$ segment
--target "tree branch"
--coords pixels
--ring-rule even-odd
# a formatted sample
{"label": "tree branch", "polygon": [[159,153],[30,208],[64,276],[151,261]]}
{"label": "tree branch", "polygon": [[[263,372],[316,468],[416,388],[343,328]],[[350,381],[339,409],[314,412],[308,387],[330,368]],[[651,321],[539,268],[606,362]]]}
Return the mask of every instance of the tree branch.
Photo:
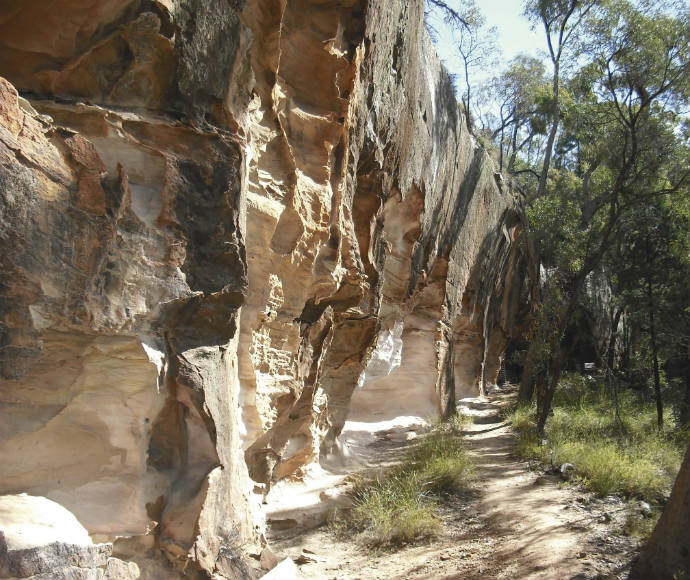
{"label": "tree branch", "polygon": [[466,29],[468,32],[471,31],[471,27],[465,18],[464,19],[458,11],[450,6],[443,0],[427,0],[429,5],[438,9],[445,13],[447,19],[458,27]]}

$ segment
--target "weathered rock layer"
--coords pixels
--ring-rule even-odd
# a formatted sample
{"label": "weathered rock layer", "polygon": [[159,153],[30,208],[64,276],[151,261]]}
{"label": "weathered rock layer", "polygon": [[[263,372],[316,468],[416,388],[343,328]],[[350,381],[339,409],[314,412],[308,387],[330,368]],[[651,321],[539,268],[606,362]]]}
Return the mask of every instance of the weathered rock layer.
{"label": "weathered rock layer", "polygon": [[140,0],[15,2],[3,3],[0,19],[0,111],[0,430],[0,493],[45,496],[70,510],[96,540],[131,546],[162,553],[187,573],[247,574],[242,557],[262,548],[261,498],[278,478],[299,477],[304,467],[334,452],[347,415],[363,420],[453,412],[456,396],[478,392],[495,379],[506,343],[526,317],[526,256],[521,208],[496,174],[492,161],[471,136],[458,109],[450,79],[440,65],[423,26],[423,2],[367,0]]}

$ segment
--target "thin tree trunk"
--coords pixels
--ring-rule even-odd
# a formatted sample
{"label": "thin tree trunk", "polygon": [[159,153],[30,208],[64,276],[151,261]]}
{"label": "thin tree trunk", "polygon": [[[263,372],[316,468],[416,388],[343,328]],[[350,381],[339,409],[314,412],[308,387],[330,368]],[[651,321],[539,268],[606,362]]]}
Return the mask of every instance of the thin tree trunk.
{"label": "thin tree trunk", "polygon": [[617,308],[613,316],[611,333],[609,338],[607,350],[607,357],[606,362],[608,370],[613,371],[615,355],[615,345],[617,337],[617,331],[622,313],[622,308]]}
{"label": "thin tree trunk", "polygon": [[600,249],[585,265],[573,282],[568,302],[563,312],[555,322],[555,327],[550,329],[549,350],[550,354],[544,377],[545,380],[541,392],[537,387],[537,404],[538,408],[537,427],[537,433],[542,434],[551,409],[551,403],[560,378],[563,365],[566,359],[567,353],[561,342],[561,337],[570,324],[577,308],[578,300],[587,276],[600,261],[606,244],[607,236],[605,236]]}
{"label": "thin tree trunk", "polygon": [[543,392],[540,402],[538,399],[537,420],[537,432],[540,436],[544,434],[545,426],[550,413],[554,394],[557,386],[560,380],[562,369],[566,356],[566,350],[558,344],[556,346],[557,350],[556,354],[552,355],[544,377]]}
{"label": "thin tree trunk", "polygon": [[538,348],[533,340],[528,348],[524,363],[518,396],[518,401],[521,403],[528,403],[532,400],[534,392],[535,380],[536,380],[535,373],[539,357]]}
{"label": "thin tree trunk", "polygon": [[631,364],[630,362],[632,355],[633,350],[634,334],[634,329],[631,329],[629,325],[624,322],[624,333],[623,331],[624,345],[623,354],[621,360],[621,368],[625,370],[629,370]]}
{"label": "thin tree trunk", "polygon": [[465,79],[467,90],[466,90],[465,113],[467,126],[470,133],[474,134],[472,123],[470,110],[471,92],[471,88],[469,78],[469,66],[467,61],[463,56],[464,62],[465,75]]}
{"label": "thin tree trunk", "polygon": [[559,72],[560,64],[559,59],[554,59],[553,64],[554,68],[552,88],[553,93],[552,124],[548,137],[544,157],[543,164],[538,186],[537,195],[537,200],[545,195],[546,188],[546,184],[555,140],[558,130],[560,118],[559,88]]}
{"label": "thin tree trunk", "polygon": [[550,335],[548,345],[549,358],[535,381],[537,396],[537,434],[543,435],[546,423],[551,410],[551,405],[560,377],[563,365],[567,355],[567,350],[561,345],[561,336],[570,323],[575,310],[575,306],[577,302],[577,290],[564,312],[555,322],[556,327],[549,330]]}
{"label": "thin tree trunk", "polygon": [[606,364],[606,374],[608,386],[612,391],[614,398],[614,418],[615,422],[621,430],[624,430],[624,425],[621,419],[620,415],[619,396],[618,381],[614,374],[615,350],[615,346],[617,335],[617,331],[622,313],[622,308],[617,308],[613,317],[611,332],[608,342]]}
{"label": "thin tree trunk", "polygon": [[685,353],[685,365],[686,377],[685,375],[686,386],[684,404],[681,410],[680,421],[684,424],[690,423],[690,343]]}
{"label": "thin tree trunk", "polygon": [[513,171],[516,159],[517,153],[517,142],[518,124],[519,123],[515,122],[512,134],[511,143],[511,147],[512,149],[507,168],[508,171],[511,172]]}
{"label": "thin tree trunk", "polygon": [[614,419],[616,424],[622,433],[626,435],[627,430],[623,421],[620,415],[619,392],[619,379],[612,375],[611,379],[613,383],[614,401],[614,409],[615,414]]}
{"label": "thin tree trunk", "polygon": [[663,405],[661,396],[660,379],[658,356],[658,352],[655,323],[653,295],[651,279],[647,277],[647,288],[650,328],[650,336],[652,351],[654,379],[654,388],[656,401],[658,429],[661,430],[663,426]]}

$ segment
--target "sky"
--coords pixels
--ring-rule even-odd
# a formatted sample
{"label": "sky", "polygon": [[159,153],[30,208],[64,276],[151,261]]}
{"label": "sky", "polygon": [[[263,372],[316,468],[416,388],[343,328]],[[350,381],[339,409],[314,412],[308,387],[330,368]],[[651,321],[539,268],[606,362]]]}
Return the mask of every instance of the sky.
{"label": "sky", "polygon": [[[523,2],[519,0],[477,0],[477,4],[486,18],[487,26],[496,26],[498,33],[498,39],[502,54],[499,62],[503,65],[520,53],[525,53],[535,56],[545,56],[546,43],[543,29],[531,30],[529,22],[522,16],[522,8]],[[457,74],[462,79],[462,66],[449,31],[441,24],[435,23],[438,33],[437,51],[451,73]],[[499,71],[484,71],[487,77],[491,77]]]}
{"label": "sky", "polygon": [[522,3],[518,0],[480,0],[478,4],[487,20],[487,26],[497,26],[499,37],[499,41],[506,61],[522,52],[536,55],[537,51],[545,48],[545,38],[543,29],[531,30],[528,22],[522,15]]}

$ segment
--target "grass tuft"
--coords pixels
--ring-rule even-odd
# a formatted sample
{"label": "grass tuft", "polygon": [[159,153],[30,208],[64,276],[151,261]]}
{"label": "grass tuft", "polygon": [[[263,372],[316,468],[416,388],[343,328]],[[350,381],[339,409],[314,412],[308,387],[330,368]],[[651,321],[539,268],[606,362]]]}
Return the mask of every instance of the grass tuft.
{"label": "grass tuft", "polygon": [[535,426],[536,410],[534,405],[517,407],[508,418],[519,435],[517,450],[521,457],[558,465],[569,462],[575,465],[575,473],[585,487],[601,496],[615,494],[627,497],[637,497],[652,503],[659,503],[667,497],[679,469],[687,442],[687,434],[674,426],[671,420],[661,433],[656,428],[655,404],[639,400],[635,393],[629,391],[619,394],[620,415],[623,422],[616,422],[612,398],[600,388],[566,377],[554,397],[553,414],[547,423],[544,440],[537,438]]}
{"label": "grass tuft", "polygon": [[364,479],[356,484],[351,494],[353,502],[350,508],[335,514],[330,523],[331,530],[339,535],[356,533],[364,543],[374,548],[393,547],[434,537],[441,526],[437,511],[442,498],[465,488],[474,474],[474,465],[462,441],[460,432],[465,422],[460,418],[454,418],[446,422],[433,425],[407,454],[399,465],[371,479]]}
{"label": "grass tuft", "polygon": [[645,517],[639,514],[632,513],[627,516],[625,523],[623,527],[623,532],[627,535],[644,540],[648,539],[653,531],[657,523],[660,516],[660,511],[655,511],[651,517]]}

